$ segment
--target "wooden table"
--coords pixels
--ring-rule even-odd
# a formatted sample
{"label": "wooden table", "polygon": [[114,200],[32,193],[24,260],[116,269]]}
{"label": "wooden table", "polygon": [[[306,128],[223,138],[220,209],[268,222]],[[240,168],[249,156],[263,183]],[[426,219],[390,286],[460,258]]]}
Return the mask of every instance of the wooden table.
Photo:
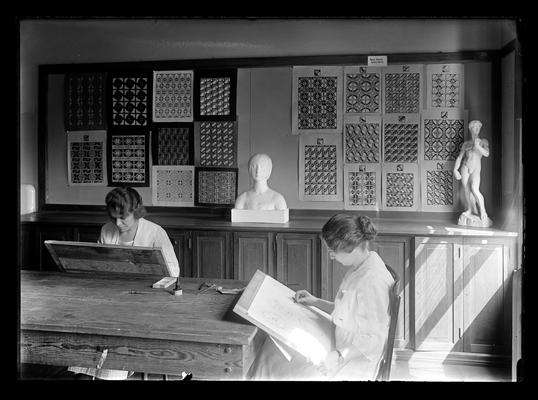
{"label": "wooden table", "polygon": [[[84,273],[37,272],[21,271],[20,336],[21,362],[70,366],[95,367],[105,349],[109,352],[101,368],[129,370],[150,373],[181,375],[182,371],[192,372],[194,379],[243,379],[254,360],[256,354],[266,337],[265,333],[231,311],[240,296],[221,294],[212,289],[203,293],[196,294],[201,283],[208,279],[181,278],[183,296],[174,296],[171,289],[152,289],[151,285],[161,278],[151,276]],[[209,280],[228,288],[247,286],[247,282],[232,280]]]}

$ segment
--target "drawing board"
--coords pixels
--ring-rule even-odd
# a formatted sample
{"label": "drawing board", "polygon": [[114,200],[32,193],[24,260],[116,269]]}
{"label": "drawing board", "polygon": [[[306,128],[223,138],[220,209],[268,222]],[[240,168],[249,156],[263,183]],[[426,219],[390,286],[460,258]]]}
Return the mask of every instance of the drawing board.
{"label": "drawing board", "polygon": [[334,328],[330,315],[314,307],[306,306],[294,301],[295,292],[283,284],[259,270],[257,270],[234,307],[234,312],[246,319],[279,341],[318,365],[334,347]]}
{"label": "drawing board", "polygon": [[61,271],[70,272],[109,272],[152,275],[171,276],[171,272],[168,268],[164,255],[160,247],[137,247],[121,245],[102,244],[85,242],[63,241],[47,240],[43,242]]}

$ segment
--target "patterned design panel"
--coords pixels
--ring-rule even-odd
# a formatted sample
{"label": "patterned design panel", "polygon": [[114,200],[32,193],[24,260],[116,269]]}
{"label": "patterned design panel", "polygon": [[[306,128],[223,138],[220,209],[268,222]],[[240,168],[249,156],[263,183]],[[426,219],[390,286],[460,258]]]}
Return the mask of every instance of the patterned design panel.
{"label": "patterned design panel", "polygon": [[189,122],[193,120],[193,71],[154,71],[153,86],[153,121],[158,122]]}
{"label": "patterned design panel", "polygon": [[442,161],[440,162],[424,161],[421,167],[421,180],[423,183],[421,191],[422,203],[422,211],[456,211],[457,193],[458,192],[457,185],[458,181],[456,181],[453,175],[454,161]]}
{"label": "patterned design panel", "polygon": [[384,118],[383,127],[383,162],[399,162],[414,163],[418,162],[419,148],[419,121],[417,117],[399,116],[388,116]]}
{"label": "patterned design panel", "polygon": [[342,111],[341,105],[342,99],[342,67],[294,67],[293,72],[293,95],[292,104],[293,120],[292,131],[294,134],[303,133],[341,133]]}
{"label": "patterned design panel", "polygon": [[415,211],[419,209],[420,189],[418,171],[418,164],[406,164],[386,163],[382,165],[383,182],[382,183],[383,197],[382,201],[384,210],[403,211]]}
{"label": "patterned design panel", "polygon": [[128,134],[114,133],[108,132],[110,162],[109,163],[109,186],[125,185],[138,186],[149,186],[149,159],[148,150],[149,152],[148,134]]}
{"label": "patterned design panel", "polygon": [[234,206],[237,195],[237,168],[196,168],[196,198],[195,205],[221,206]]}
{"label": "patterned design panel", "polygon": [[344,139],[345,163],[376,163],[380,162],[381,121],[379,117],[352,117],[346,116],[344,119]]}
{"label": "patterned design panel", "polygon": [[140,76],[111,76],[109,85],[110,97],[110,109],[109,113],[111,120],[110,127],[145,127],[148,125],[149,113],[149,108],[148,87],[150,79],[146,76],[138,75]]}
{"label": "patterned design panel", "polygon": [[369,210],[378,210],[380,206],[381,184],[381,168],[379,164],[348,164],[344,166],[344,201],[345,209]]}
{"label": "patterned design panel", "polygon": [[425,111],[422,116],[423,152],[422,160],[429,161],[445,160],[454,161],[457,157],[464,141],[466,122],[467,124],[467,111],[457,110],[435,110],[431,111]]}
{"label": "patterned design panel", "polygon": [[300,136],[300,166],[302,167],[300,173],[300,197],[305,200],[330,200],[342,201],[342,193],[341,140],[340,135],[309,134]]}
{"label": "patterned design panel", "polygon": [[435,64],[433,65],[427,65],[427,108],[464,108],[464,68],[463,64]]}
{"label": "patterned design panel", "polygon": [[231,121],[204,121],[196,124],[197,133],[196,138],[197,158],[196,162],[198,166],[213,167],[235,167],[237,164],[237,134],[236,123]]}
{"label": "patterned design panel", "polygon": [[65,79],[65,96],[64,117],[65,129],[68,131],[93,130],[101,130],[106,129],[105,98],[106,74],[97,74],[66,74]]}
{"label": "patterned design panel", "polygon": [[345,100],[344,105],[346,114],[361,113],[380,113],[380,109],[381,73],[379,68],[357,67],[344,67]]}
{"label": "patterned design panel", "polygon": [[168,206],[194,206],[194,166],[152,166],[152,195],[153,205]]}
{"label": "patterned design panel", "polygon": [[383,99],[384,105],[384,113],[389,114],[401,114],[405,113],[414,114],[421,112],[422,104],[422,94],[421,90],[422,74],[422,66],[414,65],[405,65],[401,66],[391,66],[384,68],[383,75],[383,85],[384,95]]}
{"label": "patterned design panel", "polygon": [[214,71],[195,71],[194,91],[195,97],[195,120],[225,120],[230,121],[236,119],[236,112],[237,70],[216,70]]}
{"label": "patterned design panel", "polygon": [[71,187],[77,185],[94,186],[106,185],[106,132],[90,131],[92,132],[84,132],[70,133],[67,138],[68,162],[68,183]]}
{"label": "patterned design panel", "polygon": [[193,153],[194,149],[194,142],[193,144],[194,133],[193,124],[183,124],[175,126],[157,126],[154,132],[152,146],[153,156],[153,163],[157,165],[192,165],[194,161]]}
{"label": "patterned design panel", "polygon": [[433,205],[453,205],[453,171],[427,171],[427,175],[426,184],[427,188],[426,190],[427,194],[426,203],[428,206]]}
{"label": "patterned design panel", "polygon": [[412,173],[387,173],[387,187],[386,194],[387,198],[386,201],[387,207],[414,207],[414,190],[413,179],[414,177]]}

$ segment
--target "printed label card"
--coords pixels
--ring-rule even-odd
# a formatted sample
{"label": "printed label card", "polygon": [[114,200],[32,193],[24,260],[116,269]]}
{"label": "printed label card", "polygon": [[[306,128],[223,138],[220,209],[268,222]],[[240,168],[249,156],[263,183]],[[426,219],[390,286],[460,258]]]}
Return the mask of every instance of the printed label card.
{"label": "printed label card", "polygon": [[344,208],[354,210],[373,210],[378,211],[381,207],[381,164],[346,164],[344,167]]}
{"label": "printed label card", "polygon": [[344,115],[344,131],[343,135],[344,149],[344,163],[348,164],[359,163],[381,163],[381,117],[378,115],[366,115],[356,116]]}
{"label": "printed label card", "polygon": [[343,96],[342,92],[343,88],[343,67],[338,66],[332,67],[325,66],[321,67],[298,66],[293,68],[292,95],[292,134],[311,133],[342,133]]}
{"label": "printed label card", "polygon": [[184,71],[153,71],[153,122],[193,122],[193,76],[194,72],[190,70]]}
{"label": "printed label card", "polygon": [[426,67],[427,97],[426,109],[437,108],[464,109],[464,64],[428,64]]}
{"label": "printed label card", "polygon": [[392,65],[382,69],[383,106],[383,114],[417,114],[422,111],[423,103],[422,85],[423,67],[422,63],[413,65]]}
{"label": "printed label card", "polygon": [[194,166],[152,166],[152,201],[154,206],[177,206],[181,207],[190,206],[194,206]]}
{"label": "printed label card", "polygon": [[106,131],[89,131],[87,132],[78,132],[67,135],[68,186],[106,186]]}
{"label": "printed label card", "polygon": [[328,134],[302,134],[299,138],[299,197],[301,201],[343,201],[342,184],[342,139],[341,135]]}
{"label": "printed label card", "polygon": [[348,114],[381,113],[381,68],[361,66],[344,66],[344,115]]}
{"label": "printed label card", "polygon": [[447,109],[443,110],[439,109],[437,110],[427,110],[423,112],[421,117],[422,131],[421,147],[422,151],[421,160],[428,161],[455,161],[468,134],[467,122],[468,118],[468,110]]}
{"label": "printed label card", "polygon": [[383,210],[392,211],[417,211],[419,208],[419,187],[418,164],[388,163],[382,164],[382,202]]}

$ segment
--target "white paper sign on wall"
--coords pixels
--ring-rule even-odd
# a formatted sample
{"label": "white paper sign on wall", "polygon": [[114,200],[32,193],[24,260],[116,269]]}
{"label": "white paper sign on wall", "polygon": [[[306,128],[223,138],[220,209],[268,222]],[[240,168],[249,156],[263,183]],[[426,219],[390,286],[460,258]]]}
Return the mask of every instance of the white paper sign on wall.
{"label": "white paper sign on wall", "polygon": [[386,67],[387,65],[387,56],[368,56],[368,66],[379,67]]}

